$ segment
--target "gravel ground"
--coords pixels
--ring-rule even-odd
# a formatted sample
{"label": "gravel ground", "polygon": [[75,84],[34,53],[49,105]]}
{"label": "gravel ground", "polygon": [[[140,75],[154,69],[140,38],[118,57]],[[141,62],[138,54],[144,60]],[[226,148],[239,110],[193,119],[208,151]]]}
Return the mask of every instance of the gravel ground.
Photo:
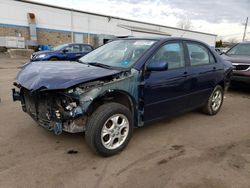
{"label": "gravel ground", "polygon": [[87,148],[83,134],[64,134],[57,136],[38,126],[28,115],[21,111],[20,102],[12,103],[11,94],[12,83],[18,71],[18,67],[26,61],[22,59],[9,59],[5,57],[0,57],[0,129],[0,187],[61,187],[146,187],[189,188],[250,188],[250,182],[250,93],[249,89],[230,90],[226,95],[222,109],[216,116],[208,116],[196,111],[191,112],[180,116],[162,121],[136,130],[134,135],[127,148],[121,154],[108,158],[103,158],[94,154]]}

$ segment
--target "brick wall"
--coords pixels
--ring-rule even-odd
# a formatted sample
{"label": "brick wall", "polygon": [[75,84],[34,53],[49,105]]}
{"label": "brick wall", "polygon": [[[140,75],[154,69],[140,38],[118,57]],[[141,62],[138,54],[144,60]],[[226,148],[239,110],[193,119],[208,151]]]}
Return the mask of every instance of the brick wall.
{"label": "brick wall", "polygon": [[[71,33],[69,32],[51,31],[43,29],[37,29],[37,34],[38,44],[42,44],[51,45],[53,46],[65,43],[70,43],[71,41]],[[27,40],[30,40],[30,35],[29,28],[13,27],[0,26],[0,36],[18,36],[19,34]],[[98,45],[97,36],[97,35],[92,34],[90,35],[89,36],[89,41],[91,45],[96,46]],[[88,38],[87,34],[84,34],[83,37],[83,42],[86,43],[88,42]]]}
{"label": "brick wall", "polygon": [[53,46],[65,43],[70,43],[71,41],[71,33],[69,32],[59,32],[49,31],[41,29],[39,29],[38,28],[37,33],[38,44],[44,44],[53,45]]}
{"label": "brick wall", "polygon": [[97,36],[95,35],[89,35],[89,39],[88,40],[88,35],[84,35],[83,39],[83,43],[86,43],[86,45],[89,41],[89,45],[90,44],[95,47],[99,46],[98,45]]}
{"label": "brick wall", "polygon": [[29,30],[28,28],[11,27],[8,27],[0,26],[0,36],[18,36],[19,34],[27,40],[29,40],[29,35],[30,37]]}

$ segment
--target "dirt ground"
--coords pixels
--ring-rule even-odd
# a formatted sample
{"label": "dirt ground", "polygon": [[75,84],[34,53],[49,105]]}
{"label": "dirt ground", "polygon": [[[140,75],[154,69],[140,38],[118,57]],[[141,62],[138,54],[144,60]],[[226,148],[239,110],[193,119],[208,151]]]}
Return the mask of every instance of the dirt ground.
{"label": "dirt ground", "polygon": [[[12,102],[11,93],[12,83],[18,71],[18,67],[26,61],[21,59],[11,59],[0,57],[0,64],[0,152],[0,188],[11,187],[82,187],[147,187],[188,188],[250,188],[250,93],[249,89],[230,90],[226,95],[222,109],[216,116],[208,116],[196,111],[150,125],[136,130],[134,135],[127,148],[121,154],[108,158],[103,158],[94,154],[87,148],[83,134],[64,134],[57,136],[40,127],[26,114],[21,109],[20,103]],[[69,150],[74,150],[73,154],[68,154]]]}

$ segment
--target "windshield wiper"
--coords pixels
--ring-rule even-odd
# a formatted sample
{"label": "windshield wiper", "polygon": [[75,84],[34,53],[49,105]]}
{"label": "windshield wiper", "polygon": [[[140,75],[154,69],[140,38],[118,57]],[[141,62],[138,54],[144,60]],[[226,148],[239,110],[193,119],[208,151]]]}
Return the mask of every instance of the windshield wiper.
{"label": "windshield wiper", "polygon": [[87,64],[90,65],[100,67],[108,69],[113,69],[114,67],[104,64],[103,64],[96,62],[82,62]]}

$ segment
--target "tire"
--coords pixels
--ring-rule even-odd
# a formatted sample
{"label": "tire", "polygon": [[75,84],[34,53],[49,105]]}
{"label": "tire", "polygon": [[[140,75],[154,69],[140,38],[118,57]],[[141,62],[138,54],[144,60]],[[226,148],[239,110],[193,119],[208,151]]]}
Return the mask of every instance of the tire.
{"label": "tire", "polygon": [[52,61],[58,61],[58,58],[53,57],[48,60]]}
{"label": "tire", "polygon": [[132,136],[134,127],[132,115],[129,109],[123,105],[117,103],[108,103],[104,104],[97,108],[97,110],[93,112],[86,126],[85,137],[86,142],[89,147],[95,152],[105,157],[111,156],[116,154],[122,151],[127,145]]}
{"label": "tire", "polygon": [[209,115],[214,115],[218,113],[223,103],[224,93],[224,92],[223,88],[219,85],[217,85],[214,89],[213,91],[208,99],[207,103],[206,104],[203,108],[203,112]]}

